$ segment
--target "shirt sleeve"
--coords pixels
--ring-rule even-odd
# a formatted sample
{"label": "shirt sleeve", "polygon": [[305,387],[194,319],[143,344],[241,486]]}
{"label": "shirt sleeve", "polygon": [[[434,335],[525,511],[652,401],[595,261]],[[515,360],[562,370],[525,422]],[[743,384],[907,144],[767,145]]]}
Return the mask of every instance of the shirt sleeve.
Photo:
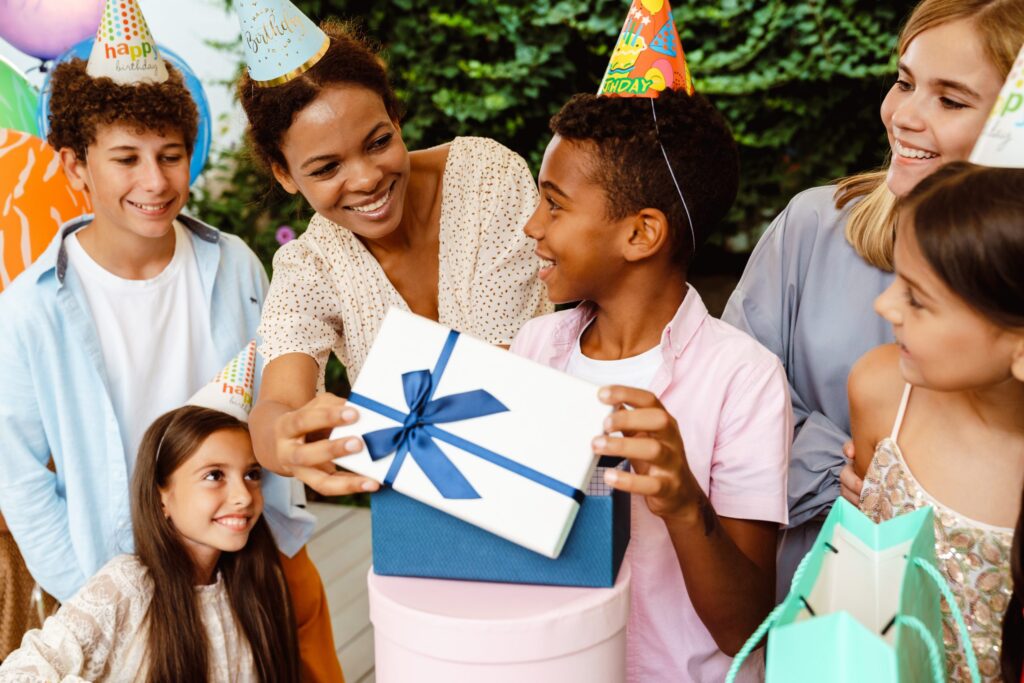
{"label": "shirt sleeve", "polygon": [[[85,583],[86,578],[73,551],[66,500],[58,494],[57,477],[47,466],[51,452],[37,400],[37,388],[33,381],[29,355],[13,324],[0,338],[0,377],[4,378],[0,398],[0,508],[32,576],[46,591],[60,600],[67,600]],[[10,321],[9,315],[0,316]]]}
{"label": "shirt sleeve", "polygon": [[712,459],[709,499],[719,515],[734,518],[787,523],[788,513],[786,502],[787,469],[793,430],[793,422],[786,377],[780,363],[773,361],[752,366],[749,371],[733,380],[735,385],[729,388]]}
{"label": "shirt sleeve", "polygon": [[342,315],[338,303],[338,296],[331,284],[328,267],[321,254],[310,241],[301,237],[280,248],[273,259],[273,274],[258,330],[260,342],[259,351],[267,363],[287,353],[302,353],[313,357],[320,367],[321,377],[332,349],[339,344],[342,332]]}
{"label": "shirt sleeve", "polygon": [[0,683],[19,683],[24,682],[83,683],[102,679],[117,639],[134,637],[135,629],[130,622],[132,596],[125,593],[122,582],[115,579],[116,568],[124,564],[123,557],[113,560],[90,580],[79,593],[63,604],[56,614],[48,618],[40,629],[34,629],[25,634],[19,648],[9,654],[0,667]]}
{"label": "shirt sleeve", "polygon": [[476,260],[470,293],[474,333],[493,344],[510,344],[521,327],[532,318],[553,311],[553,306],[548,299],[546,289],[538,277],[539,261],[535,253],[536,243],[525,234],[523,228],[538,206],[539,195],[529,168],[519,155],[496,143],[488,141],[498,149],[497,156],[485,173],[493,179],[494,190],[486,200],[489,210],[481,231],[481,241]]}
{"label": "shirt sleeve", "polygon": [[[787,365],[792,353],[790,331],[799,306],[802,260],[809,257],[802,253],[791,223],[806,219],[794,207],[795,199],[773,222],[752,253],[739,284],[727,303],[722,320],[751,335]],[[788,487],[789,525],[795,527],[827,511],[839,494],[839,474],[846,461],[841,448],[850,436],[822,413],[809,410],[799,391],[789,383],[796,434],[791,453]]]}

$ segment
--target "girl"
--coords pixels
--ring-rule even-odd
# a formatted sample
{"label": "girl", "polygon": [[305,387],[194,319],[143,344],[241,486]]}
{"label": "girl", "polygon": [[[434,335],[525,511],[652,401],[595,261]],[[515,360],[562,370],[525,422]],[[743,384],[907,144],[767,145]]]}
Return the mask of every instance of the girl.
{"label": "girl", "polygon": [[1013,584],[1013,591],[1006,612],[1003,624],[1002,653],[1002,668],[1005,683],[1024,683],[1024,501],[1022,501],[1022,509],[1017,524],[1011,550],[1011,572]]}
{"label": "girl", "polygon": [[238,94],[247,115],[251,145],[285,191],[301,194],[317,212],[305,233],[275,255],[273,280],[260,324],[261,352],[267,362],[259,398],[251,417],[254,446],[262,464],[280,474],[293,475],[326,495],[376,489],[373,481],[348,473],[336,473],[331,459],[347,453],[348,440],[303,442],[308,433],[342,423],[343,400],[323,393],[324,369],[329,355],[335,352],[354,381],[389,306],[401,307],[496,344],[509,344],[521,325],[538,314],[550,311],[532,241],[520,230],[538,204],[537,190],[524,159],[491,139],[463,137],[436,148],[410,152],[403,143],[398,102],[381,59],[345,25],[325,23],[326,53],[307,71],[280,86],[258,87],[246,73],[239,83]]}
{"label": "girl", "polygon": [[[1020,493],[1024,484],[1024,269],[1024,170],[986,168],[956,161],[926,178],[901,202],[894,254],[895,282],[875,300],[876,311],[890,323],[897,342],[869,352],[855,366],[848,381],[857,474],[864,478],[860,508],[877,523],[928,504],[935,509],[936,552],[940,567],[964,613],[983,679],[1000,681],[1000,624],[1011,595],[1009,555],[1014,525],[1020,513]],[[945,630],[947,666],[953,680],[968,680],[962,648],[950,619]]]}
{"label": "girl", "polygon": [[264,518],[259,466],[254,457],[246,426],[233,416],[207,408],[188,405],[160,416],[144,435],[132,483],[132,522],[136,555],[120,555],[109,562],[39,630],[28,632],[19,648],[0,666],[0,680],[59,680],[176,682],[181,681],[229,681],[298,682],[298,649],[291,604],[274,542]]}
{"label": "girl", "polygon": [[816,537],[822,520],[840,491],[855,503],[861,486],[843,454],[849,433],[846,381],[853,363],[869,349],[893,341],[888,327],[871,312],[871,301],[891,283],[894,201],[945,162],[967,159],[1024,38],[1024,3],[1020,0],[923,0],[913,11],[898,39],[899,70],[881,108],[881,119],[889,140],[891,160],[886,169],[854,176],[834,186],[819,187],[798,195],[762,236],[722,317],[752,335],[781,358],[789,379],[797,430],[793,445],[788,483],[790,523],[782,542],[777,585],[781,596],[788,591],[793,571]]}

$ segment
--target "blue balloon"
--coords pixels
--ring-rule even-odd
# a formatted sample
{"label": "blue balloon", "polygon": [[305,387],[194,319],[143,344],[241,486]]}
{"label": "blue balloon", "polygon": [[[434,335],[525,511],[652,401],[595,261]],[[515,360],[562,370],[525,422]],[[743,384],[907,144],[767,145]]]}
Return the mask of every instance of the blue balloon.
{"label": "blue balloon", "polygon": [[[199,115],[197,136],[190,164],[190,178],[193,183],[201,173],[209,156],[212,128],[208,100],[202,83],[184,60],[174,52],[159,43],[157,47],[162,58],[183,74],[185,83],[197,107]],[[46,139],[49,129],[50,99],[50,78],[49,73],[45,79],[40,93],[37,114],[40,137]],[[87,61],[91,54],[94,38],[91,37],[75,45],[54,60],[53,66],[77,57]]]}

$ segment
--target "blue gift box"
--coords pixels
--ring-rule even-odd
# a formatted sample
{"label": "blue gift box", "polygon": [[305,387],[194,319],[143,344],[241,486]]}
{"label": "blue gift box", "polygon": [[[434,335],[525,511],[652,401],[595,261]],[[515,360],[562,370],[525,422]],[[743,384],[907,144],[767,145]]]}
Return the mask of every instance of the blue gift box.
{"label": "blue gift box", "polygon": [[630,496],[616,490],[610,495],[588,495],[584,500],[560,555],[556,560],[546,557],[421,503],[391,489],[384,489],[372,495],[373,567],[377,575],[386,575],[584,587],[610,587],[614,584],[629,541],[630,517]]}

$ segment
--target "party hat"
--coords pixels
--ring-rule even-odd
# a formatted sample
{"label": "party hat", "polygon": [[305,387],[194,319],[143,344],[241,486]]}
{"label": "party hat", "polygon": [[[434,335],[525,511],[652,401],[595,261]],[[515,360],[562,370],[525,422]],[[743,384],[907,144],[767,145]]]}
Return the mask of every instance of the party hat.
{"label": "party hat", "polygon": [[126,85],[143,82],[162,83],[168,79],[168,72],[136,0],[106,0],[106,2],[87,67],[87,74],[95,78],[108,77],[120,84]]}
{"label": "party hat", "polygon": [[247,64],[250,76],[257,85],[267,87],[278,85],[289,81],[302,74],[316,64],[326,52],[329,46],[329,38],[289,0],[236,0],[235,7],[238,14]]}
{"label": "party hat", "polygon": [[657,97],[662,90],[670,88],[693,94],[693,85],[677,30],[667,0],[632,0],[629,12],[615,46],[607,69],[598,91],[598,95],[632,97]]}
{"label": "party hat", "polygon": [[969,160],[976,164],[995,167],[1024,168],[1024,45],[1021,49],[981,134],[976,143]]}
{"label": "party hat", "polygon": [[194,394],[187,404],[209,408],[229,414],[244,422],[248,421],[248,415],[252,408],[256,362],[256,342],[250,342],[225,367],[211,382]]}

